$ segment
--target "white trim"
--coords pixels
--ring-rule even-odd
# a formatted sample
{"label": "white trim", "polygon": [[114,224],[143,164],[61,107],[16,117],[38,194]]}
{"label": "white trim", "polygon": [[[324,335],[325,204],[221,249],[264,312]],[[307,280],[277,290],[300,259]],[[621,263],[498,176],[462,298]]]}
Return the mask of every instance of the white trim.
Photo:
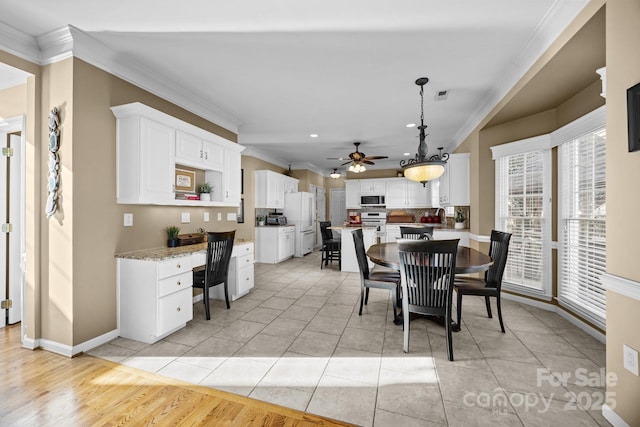
{"label": "white trim", "polygon": [[608,273],[601,274],[601,281],[606,290],[611,291],[630,298],[640,301],[640,283],[632,280],[613,275]]}
{"label": "white trim", "polygon": [[529,152],[546,150],[552,148],[550,133],[538,136],[507,143],[490,147],[492,154],[492,159],[496,160],[503,157]]}
{"label": "white trim", "polygon": [[534,65],[537,60],[546,52],[553,43],[588,4],[589,0],[580,0],[581,7],[575,7],[576,2],[564,0],[556,0],[545,16],[540,22],[529,39],[524,44],[520,50],[520,55],[511,62],[510,67],[505,68],[504,74],[494,79],[498,83],[494,90],[489,93],[478,103],[479,107],[472,113],[453,138],[453,142],[448,148],[447,152],[453,152],[474,130],[525,75]]}
{"label": "white trim", "polygon": [[39,347],[40,347],[40,341],[39,339],[35,339],[29,338],[25,335],[23,335],[22,342],[22,347],[28,349],[33,350]]}
{"label": "white trim", "polygon": [[552,250],[557,250],[559,249],[559,245],[557,241],[551,241],[551,245],[550,245]]}
{"label": "white trim", "polygon": [[502,288],[508,291],[531,297],[542,299],[547,301],[551,301],[552,297],[549,290],[545,289],[538,289],[510,283],[503,280]]}
{"label": "white trim", "polygon": [[2,40],[1,48],[13,55],[14,55],[28,61],[40,64],[41,52],[36,38],[25,33],[1,21],[0,22],[0,40]]}
{"label": "white trim", "polygon": [[49,351],[68,357],[73,357],[73,350],[71,346],[70,346],[53,341],[41,338],[39,341],[39,347],[45,350]]}
{"label": "white trim", "polygon": [[111,331],[96,337],[72,347],[72,354],[75,355],[90,350],[99,346],[105,344],[119,336],[119,330],[115,329]]}
{"label": "white trim", "polygon": [[469,235],[470,239],[475,241],[484,243],[488,243],[491,241],[490,236],[482,235],[478,235],[471,233],[469,233]]}
{"label": "white trim", "polygon": [[572,315],[558,306],[543,302],[508,293],[501,293],[501,298],[510,300],[556,313],[574,325],[582,330],[602,343],[606,343],[606,336],[598,330]]}
{"label": "white trim", "polygon": [[248,156],[253,157],[283,168],[288,168],[289,162],[277,157],[272,155],[267,152],[253,146],[248,146],[250,147],[246,147],[242,154],[244,156]]}
{"label": "white trim", "polygon": [[603,404],[601,408],[602,408],[602,416],[615,427],[630,427],[630,425],[611,408],[607,404]]}
{"label": "white trim", "polygon": [[604,105],[594,110],[564,126],[556,130],[550,134],[552,147],[556,147],[565,142],[576,139],[584,135],[591,133],[595,130],[605,126],[606,122],[606,105]]}

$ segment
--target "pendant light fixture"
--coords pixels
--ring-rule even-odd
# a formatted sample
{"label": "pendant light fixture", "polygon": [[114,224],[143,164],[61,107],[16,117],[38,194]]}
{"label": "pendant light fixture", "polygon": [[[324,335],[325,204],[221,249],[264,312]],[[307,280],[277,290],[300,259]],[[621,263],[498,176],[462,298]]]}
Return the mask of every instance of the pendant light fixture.
{"label": "pendant light fixture", "polygon": [[340,171],[339,173],[335,167],[331,173],[330,172],[330,177],[334,179],[337,179],[341,177]]}
{"label": "pendant light fixture", "polygon": [[444,167],[449,156],[447,153],[442,154],[442,147],[438,147],[439,153],[427,158],[428,149],[425,141],[426,137],[425,130],[427,127],[424,123],[424,85],[430,80],[425,77],[420,77],[414,83],[420,87],[421,111],[419,131],[419,142],[418,151],[414,158],[399,161],[406,178],[421,183],[425,186],[428,181],[438,178],[444,173]]}

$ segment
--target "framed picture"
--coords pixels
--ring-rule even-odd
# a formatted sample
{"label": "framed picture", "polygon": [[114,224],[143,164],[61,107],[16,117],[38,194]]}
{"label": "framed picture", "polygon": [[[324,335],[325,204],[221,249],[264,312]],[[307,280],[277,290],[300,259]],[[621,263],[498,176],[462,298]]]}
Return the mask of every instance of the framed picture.
{"label": "framed picture", "polygon": [[175,171],[175,191],[185,193],[195,193],[195,172],[176,168]]}
{"label": "framed picture", "polygon": [[627,96],[628,142],[628,148],[629,152],[638,151],[640,150],[640,82],[627,90]]}
{"label": "framed picture", "polygon": [[241,198],[240,205],[238,209],[237,220],[238,223],[244,223],[244,200],[245,199]]}

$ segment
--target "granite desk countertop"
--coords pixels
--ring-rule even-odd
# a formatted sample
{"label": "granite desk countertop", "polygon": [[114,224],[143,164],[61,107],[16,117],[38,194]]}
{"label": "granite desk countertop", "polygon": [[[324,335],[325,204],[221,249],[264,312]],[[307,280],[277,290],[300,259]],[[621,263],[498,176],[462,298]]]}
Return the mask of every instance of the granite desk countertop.
{"label": "granite desk countertop", "polygon": [[[197,244],[181,246],[172,248],[166,247],[147,249],[126,252],[116,253],[114,257],[118,258],[140,260],[156,261],[190,255],[197,252],[204,252],[207,248],[207,242]],[[253,240],[243,239],[234,239],[234,246],[236,245],[248,243],[253,243]]]}

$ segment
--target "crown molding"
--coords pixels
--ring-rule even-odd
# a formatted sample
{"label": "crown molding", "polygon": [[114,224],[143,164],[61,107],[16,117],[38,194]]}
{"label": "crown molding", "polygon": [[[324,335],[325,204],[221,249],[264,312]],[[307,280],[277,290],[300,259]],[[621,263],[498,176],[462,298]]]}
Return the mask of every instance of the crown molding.
{"label": "crown molding", "polygon": [[13,55],[33,63],[40,64],[41,52],[36,38],[25,33],[1,21],[0,22],[0,47],[4,50]]}
{"label": "crown molding", "polygon": [[87,33],[71,25],[50,32],[35,38],[28,35],[0,21],[0,47],[17,56],[40,65],[48,65],[73,56],[78,58],[166,100],[237,134],[240,120],[204,99],[199,94],[191,92],[173,82],[164,79],[152,70],[144,67],[129,58],[126,62],[121,60],[116,52]]}
{"label": "crown molding", "polygon": [[[490,113],[517,83],[524,77],[526,73],[562,33],[565,28],[580,14],[588,4],[590,0],[556,0],[547,13],[535,29],[531,36],[524,44],[520,50],[520,54],[514,60],[511,67],[507,68],[502,77],[496,80],[500,83],[482,99],[475,113],[471,115],[454,136],[452,143],[447,146],[450,153],[457,148]],[[578,1],[582,1],[582,7],[577,12],[571,4]]]}
{"label": "crown molding", "polygon": [[288,169],[290,163],[265,151],[255,147],[251,146],[252,147],[246,147],[244,151],[242,152],[242,156],[246,156],[253,157],[272,164],[283,168]]}
{"label": "crown molding", "polygon": [[324,177],[328,177],[329,176],[329,172],[324,171],[313,164],[308,162],[299,162],[297,163],[292,163],[292,169],[296,170],[301,169],[305,169],[313,172],[319,175]]}

